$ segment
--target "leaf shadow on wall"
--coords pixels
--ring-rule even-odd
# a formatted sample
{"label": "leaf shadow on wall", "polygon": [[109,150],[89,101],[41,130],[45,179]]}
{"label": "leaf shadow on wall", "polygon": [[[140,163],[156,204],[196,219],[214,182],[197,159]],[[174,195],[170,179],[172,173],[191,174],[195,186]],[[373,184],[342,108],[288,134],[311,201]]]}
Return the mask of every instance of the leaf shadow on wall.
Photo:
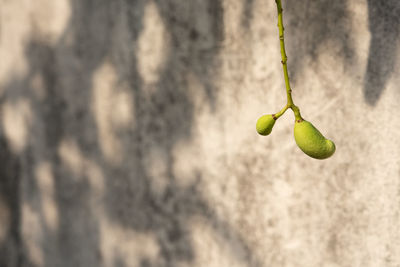
{"label": "leaf shadow on wall", "polygon": [[[193,75],[199,81],[211,110],[216,109],[215,65],[218,61],[219,45],[223,38],[223,10],[221,0],[191,1],[172,0],[146,1],[70,0],[71,16],[65,31],[54,45],[38,32],[34,32],[25,49],[29,68],[27,76],[10,78],[1,103],[27,100],[32,113],[25,148],[17,155],[24,163],[14,176],[25,177],[6,196],[15,209],[15,221],[22,211],[19,194],[22,183],[24,201],[36,222],[31,234],[38,237],[31,248],[24,242],[18,250],[21,264],[28,266],[106,266],[102,241],[114,228],[147,236],[157,245],[159,251],[157,256],[141,255],[139,261],[142,267],[161,266],[169,267],[192,263],[197,259],[192,237],[191,221],[198,217],[207,224],[214,236],[234,260],[250,266],[261,266],[260,262],[253,254],[244,237],[225,219],[218,215],[201,189],[203,175],[199,169],[186,179],[194,182],[185,186],[180,185],[173,169],[175,162],[173,152],[180,141],[190,140],[194,121],[193,99],[188,89],[187,75]],[[153,2],[171,39],[171,48],[165,50],[165,64],[156,83],[149,86],[144,83],[140,74],[136,49],[143,26],[146,4]],[[106,89],[111,91],[110,100],[121,91],[131,97],[134,126],[111,128],[98,122],[113,112],[104,101],[96,108],[98,86],[95,82],[98,73],[105,65],[112,66],[101,74],[110,75],[110,70],[115,72],[115,87]],[[113,263],[120,267],[132,265],[126,255],[116,249],[117,244],[133,244],[137,240],[126,240],[121,237],[109,253],[114,253]],[[103,153],[103,131],[114,136],[118,145],[111,145],[120,161],[113,162]],[[166,166],[163,175],[167,185],[161,192],[154,191],[151,186],[161,178],[152,174],[152,166],[160,163]],[[10,167],[6,161],[1,163],[4,170]],[[106,113],[97,114],[105,108]],[[154,154],[158,156],[157,162],[153,158]]]}
{"label": "leaf shadow on wall", "polygon": [[368,16],[369,28],[371,35],[369,50],[367,67],[364,80],[364,96],[366,101],[369,105],[374,106],[381,96],[389,80],[395,69],[400,33],[400,2],[396,0],[368,0]]}
{"label": "leaf shadow on wall", "polygon": [[21,244],[20,225],[21,227],[20,220],[21,221],[19,209],[20,205],[19,186],[20,177],[18,175],[20,166],[17,157],[12,152],[6,140],[2,134],[0,134],[0,201],[1,238],[0,243],[0,266],[20,266],[20,261],[19,248]]}
{"label": "leaf shadow on wall", "polygon": [[[316,1],[312,0],[299,1],[293,0],[287,0],[284,4],[284,18],[287,22],[286,33],[285,39],[287,40],[289,64],[288,66],[292,80],[295,84],[299,74],[301,74],[303,69],[307,67],[315,61],[320,53],[324,52],[328,48],[336,48],[329,51],[329,53],[334,53],[335,58],[342,61],[344,66],[351,66],[355,47],[354,49],[351,39],[351,32],[350,13],[348,9],[348,1],[341,1],[339,2],[327,0]],[[351,72],[351,67],[346,68]]]}
{"label": "leaf shadow on wall", "polygon": [[[303,1],[287,0],[284,5],[284,11],[285,17],[288,21],[287,30],[291,32],[287,37],[288,41],[289,69],[292,80],[296,83],[298,75],[304,67],[313,61],[306,61],[306,58],[315,59],[321,49],[326,49],[325,42],[330,42],[335,49],[328,52],[335,53],[336,58],[342,60],[346,72],[351,74],[355,50],[351,40],[351,32],[350,13],[348,5],[349,1],[333,2],[328,0],[318,1],[307,0]],[[370,105],[375,106],[395,69],[400,31],[399,24],[400,2],[395,0],[368,0],[368,20],[371,37],[369,47],[368,60],[364,78],[363,91],[365,101]]]}

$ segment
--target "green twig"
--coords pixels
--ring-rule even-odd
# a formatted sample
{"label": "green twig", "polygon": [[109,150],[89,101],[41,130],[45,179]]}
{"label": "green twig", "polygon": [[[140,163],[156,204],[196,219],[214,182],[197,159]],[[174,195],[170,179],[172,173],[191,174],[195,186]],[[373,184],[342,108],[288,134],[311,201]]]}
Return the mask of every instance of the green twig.
{"label": "green twig", "polygon": [[294,104],[291,93],[292,93],[292,88],[291,90],[290,84],[287,66],[287,61],[288,59],[286,54],[284,38],[284,34],[283,17],[282,15],[283,11],[282,7],[281,0],[275,0],[277,6],[278,16],[279,39],[280,41],[282,64],[285,82],[287,95],[287,106],[285,107],[283,112],[287,110],[289,108],[293,110],[295,117],[296,120],[303,120],[300,114],[300,111],[298,107]]}
{"label": "green twig", "polygon": [[290,107],[286,106],[285,106],[281,111],[275,114],[274,115],[274,119],[276,120],[286,112],[286,110]]}

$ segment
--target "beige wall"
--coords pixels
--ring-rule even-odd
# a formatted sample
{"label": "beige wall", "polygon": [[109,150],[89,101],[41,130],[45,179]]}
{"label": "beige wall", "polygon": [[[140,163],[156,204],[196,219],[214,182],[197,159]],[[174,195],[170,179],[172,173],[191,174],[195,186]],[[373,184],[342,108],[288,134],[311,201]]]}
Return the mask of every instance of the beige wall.
{"label": "beige wall", "polygon": [[337,151],[332,158],[320,162],[305,156],[295,144],[293,136],[293,115],[288,112],[276,123],[271,136],[261,137],[255,133],[255,122],[261,114],[277,112],[286,103],[276,23],[276,8],[273,0],[56,0],[0,0],[0,266],[64,267],[68,266],[159,267],[207,266],[302,267],[400,267],[400,167],[399,70],[400,2],[396,0],[314,1],[283,0],[289,70],[292,78],[293,96],[303,115],[336,143]]}

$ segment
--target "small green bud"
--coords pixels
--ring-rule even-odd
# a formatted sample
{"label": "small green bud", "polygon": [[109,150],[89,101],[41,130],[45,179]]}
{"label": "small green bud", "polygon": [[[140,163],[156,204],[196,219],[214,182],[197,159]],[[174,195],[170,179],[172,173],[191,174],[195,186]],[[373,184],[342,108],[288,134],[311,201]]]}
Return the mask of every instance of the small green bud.
{"label": "small green bud", "polygon": [[267,114],[269,115],[264,115],[260,117],[257,121],[256,125],[256,129],[259,134],[265,136],[270,134],[275,123],[276,119],[277,118],[273,115],[275,114]]}
{"label": "small green bud", "polygon": [[335,145],[332,141],[325,138],[310,122],[303,120],[296,120],[294,128],[294,134],[295,140],[300,149],[306,154],[311,157],[317,159],[325,159],[333,155],[335,151]]}

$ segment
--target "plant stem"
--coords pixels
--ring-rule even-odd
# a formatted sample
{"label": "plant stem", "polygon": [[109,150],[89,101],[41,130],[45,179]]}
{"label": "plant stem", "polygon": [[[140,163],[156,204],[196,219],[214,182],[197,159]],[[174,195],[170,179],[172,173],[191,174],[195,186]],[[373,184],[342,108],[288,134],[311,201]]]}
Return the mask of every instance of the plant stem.
{"label": "plant stem", "polygon": [[284,114],[289,107],[286,105],[282,110],[275,114],[274,115],[275,121],[277,119]]}
{"label": "plant stem", "polygon": [[277,6],[278,16],[278,21],[279,35],[281,51],[282,64],[285,82],[287,95],[287,105],[285,110],[285,112],[287,108],[291,108],[293,110],[295,117],[296,120],[303,120],[300,114],[300,110],[299,109],[294,103],[291,95],[292,91],[290,86],[289,75],[288,76],[287,61],[288,59],[286,54],[284,38],[284,34],[283,17],[282,15],[283,11],[282,7],[281,0],[275,0]]}

